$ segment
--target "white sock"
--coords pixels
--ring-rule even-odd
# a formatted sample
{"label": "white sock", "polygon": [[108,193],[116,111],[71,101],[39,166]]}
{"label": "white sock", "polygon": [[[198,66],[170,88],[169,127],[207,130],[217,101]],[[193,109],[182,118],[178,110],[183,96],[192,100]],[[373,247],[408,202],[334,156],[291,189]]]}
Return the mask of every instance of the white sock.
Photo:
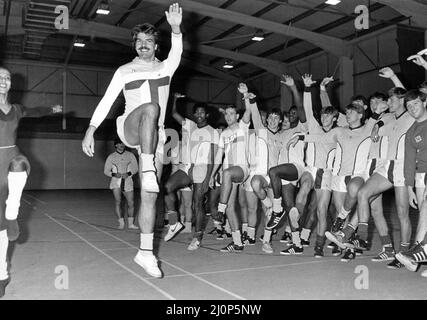
{"label": "white sock", "polygon": [[297,247],[301,247],[301,241],[300,236],[298,231],[290,233],[292,234],[292,241]]}
{"label": "white sock", "polygon": [[150,233],[144,234],[145,233],[140,233],[140,248],[139,253],[142,255],[153,255],[153,251],[152,253],[153,247],[153,241],[154,233]]}
{"label": "white sock", "polygon": [[291,233],[291,229],[288,223],[285,228],[285,232],[290,233]]}
{"label": "white sock", "polygon": [[241,234],[240,230],[238,230],[233,232],[232,231],[232,236],[234,244],[241,246],[243,245],[241,239]]}
{"label": "white sock", "polygon": [[271,199],[267,196],[264,200],[261,200],[262,204],[267,208],[271,208],[272,207],[272,203]]}
{"label": "white sock", "polygon": [[301,232],[301,234],[300,238],[306,241],[308,241],[308,240],[310,236],[311,230],[309,229],[303,228]]}
{"label": "white sock", "polygon": [[154,165],[154,154],[149,154],[141,153],[140,155],[140,159],[142,164],[141,169],[142,167],[142,172],[149,171],[156,171]]}
{"label": "white sock", "polygon": [[227,233],[231,233],[231,229],[228,219],[226,219],[226,223],[224,227],[224,228]]}
{"label": "white sock", "polygon": [[281,212],[282,210],[282,199],[281,197],[279,198],[274,198],[272,201],[272,205],[274,213],[275,212]]}
{"label": "white sock", "polygon": [[255,239],[255,228],[253,227],[248,227],[247,233],[249,237],[249,238],[254,239]]}
{"label": "white sock", "polygon": [[342,219],[346,219],[348,215],[349,215],[351,211],[348,211],[343,208],[345,207],[342,207],[338,216],[338,217]]}
{"label": "white sock", "polygon": [[6,230],[2,230],[1,232],[0,230],[0,280],[4,280],[8,278],[7,265],[7,252],[9,241],[7,236],[7,232]]}
{"label": "white sock", "polygon": [[128,223],[129,227],[130,225],[134,225],[135,222],[134,217],[128,217]]}
{"label": "white sock", "polygon": [[227,205],[228,204],[218,203],[218,211],[224,213],[226,211]]}
{"label": "white sock", "polygon": [[272,231],[270,230],[264,229],[263,242],[269,242],[271,241],[271,237]]}
{"label": "white sock", "polygon": [[243,234],[244,232],[248,233],[248,223],[242,223],[242,230]]}
{"label": "white sock", "polygon": [[11,220],[16,220],[18,216],[21,198],[24,187],[27,179],[27,175],[26,170],[22,172],[9,172],[8,177],[8,188],[9,192],[8,197],[6,201],[6,208],[5,215],[6,219]]}

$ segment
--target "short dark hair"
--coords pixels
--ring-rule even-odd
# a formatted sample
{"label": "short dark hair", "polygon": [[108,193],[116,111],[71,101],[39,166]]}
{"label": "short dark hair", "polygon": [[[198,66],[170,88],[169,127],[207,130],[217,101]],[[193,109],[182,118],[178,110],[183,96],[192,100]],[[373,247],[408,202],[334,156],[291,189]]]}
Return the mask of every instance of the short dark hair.
{"label": "short dark hair", "polygon": [[389,97],[393,96],[397,96],[400,99],[404,98],[407,91],[403,88],[399,87],[392,87],[388,92]]}
{"label": "short dark hair", "polygon": [[350,104],[345,107],[346,110],[353,110],[360,114],[365,115],[365,111],[364,107],[358,105],[352,104]]}
{"label": "short dark hair", "polygon": [[279,116],[281,120],[282,118],[282,113],[280,109],[278,108],[273,108],[268,112],[267,113],[267,119],[269,115],[274,114]]}
{"label": "short dark hair", "polygon": [[338,111],[335,107],[331,106],[326,106],[328,107],[323,108],[320,113],[321,115],[324,114],[330,114],[334,116],[334,117],[338,117]]}
{"label": "short dark hair", "polygon": [[370,102],[373,99],[379,99],[383,101],[387,101],[388,97],[383,93],[381,92],[376,92],[372,94],[369,98]]}
{"label": "short dark hair", "polygon": [[143,33],[154,36],[155,43],[158,43],[160,40],[160,33],[155,27],[155,26],[149,23],[145,23],[143,24],[139,24],[133,27],[132,32],[131,30],[132,40],[132,46],[135,47],[136,40],[139,33]]}
{"label": "short dark hair", "polygon": [[123,144],[123,143],[119,137],[116,137],[114,140],[114,146],[116,146],[118,144]]}
{"label": "short dark hair", "polygon": [[208,107],[206,103],[200,102],[198,102],[194,104],[192,110],[193,114],[195,113],[198,108],[203,108],[206,113],[207,113],[207,111]]}
{"label": "short dark hair", "polygon": [[409,91],[405,94],[404,100],[405,98],[405,107],[407,103],[418,98],[423,102],[425,102],[427,99],[427,95],[418,89],[414,89]]}
{"label": "short dark hair", "polygon": [[357,100],[361,100],[362,101],[364,105],[368,106],[369,104],[369,103],[366,97],[362,95],[356,95],[352,97],[351,101],[353,102]]}

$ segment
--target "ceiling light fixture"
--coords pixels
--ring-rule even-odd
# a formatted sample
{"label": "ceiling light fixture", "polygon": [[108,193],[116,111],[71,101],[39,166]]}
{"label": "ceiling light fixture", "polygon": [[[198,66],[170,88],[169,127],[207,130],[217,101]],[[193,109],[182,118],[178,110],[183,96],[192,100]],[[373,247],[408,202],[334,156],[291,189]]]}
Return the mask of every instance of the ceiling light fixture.
{"label": "ceiling light fixture", "polygon": [[223,66],[224,69],[230,69],[234,68],[234,65],[232,61],[230,60],[225,60],[225,62]]}
{"label": "ceiling light fixture", "polygon": [[84,40],[80,39],[76,39],[74,43],[75,48],[76,47],[80,47],[81,48],[85,47],[85,43]]}
{"label": "ceiling light fixture", "polygon": [[336,5],[340,3],[342,1],[340,0],[328,0],[324,3],[331,5]]}
{"label": "ceiling light fixture", "polygon": [[255,41],[259,41],[257,42],[264,40],[264,32],[261,30],[257,30],[256,32],[251,39],[251,40]]}

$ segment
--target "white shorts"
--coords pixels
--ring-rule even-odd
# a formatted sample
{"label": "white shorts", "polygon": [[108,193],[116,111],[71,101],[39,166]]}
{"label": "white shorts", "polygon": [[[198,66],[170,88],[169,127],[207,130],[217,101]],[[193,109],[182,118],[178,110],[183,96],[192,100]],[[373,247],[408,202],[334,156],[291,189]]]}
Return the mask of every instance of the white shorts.
{"label": "white shorts", "polygon": [[121,178],[112,177],[110,183],[110,189],[122,189],[122,191],[126,192],[130,192],[134,190],[134,186],[132,177],[129,177],[125,179]]}
{"label": "white shorts", "polygon": [[369,177],[365,174],[361,174],[357,175],[358,174],[354,175],[343,176],[337,175],[332,175],[331,182],[331,187],[332,191],[341,192],[347,192],[347,185],[350,181],[352,179],[356,177],[361,177],[365,182],[368,178]]}
{"label": "white shorts", "polygon": [[427,182],[427,174],[425,173],[416,173],[415,176],[415,187],[418,188],[426,188]]}
{"label": "white shorts", "polygon": [[404,187],[405,185],[404,172],[403,166],[404,168],[404,161],[402,160],[384,160],[381,165],[374,172],[379,174],[385,178],[396,187]]}
{"label": "white shorts", "polygon": [[[124,115],[120,116],[116,119],[117,133],[122,142],[128,147],[137,149],[139,154],[141,153],[140,146],[138,145],[133,145],[128,142],[125,137],[124,130],[124,124],[127,117],[127,115],[122,114]],[[159,126],[158,133],[158,142],[156,150],[156,157],[161,159],[162,163],[164,163],[164,158],[163,160],[164,152],[164,146],[166,142],[166,136],[165,131],[163,126]]]}
{"label": "white shorts", "polygon": [[314,189],[326,190],[331,191],[332,175],[332,171],[329,169],[325,169],[313,167],[308,167],[307,166],[306,171],[310,173],[313,179],[314,183]]}

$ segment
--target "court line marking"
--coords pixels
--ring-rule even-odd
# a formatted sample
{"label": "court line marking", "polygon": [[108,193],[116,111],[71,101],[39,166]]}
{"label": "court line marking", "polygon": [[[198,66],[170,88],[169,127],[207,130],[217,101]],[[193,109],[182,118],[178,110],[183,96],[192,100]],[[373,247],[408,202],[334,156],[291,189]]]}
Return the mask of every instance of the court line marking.
{"label": "court line marking", "polygon": [[177,300],[173,296],[168,293],[146,279],[132,270],[130,269],[114,258],[100,249],[71,229],[55,219],[48,214],[45,213],[46,216],[53,221],[62,227],[67,230],[80,239],[88,245],[106,257],[122,268],[130,273],[142,281],[156,290],[170,300]]}
{"label": "court line marking", "polygon": [[24,195],[29,197],[44,205],[47,205],[47,202],[45,202],[36,198],[37,197],[32,196],[26,192],[25,194],[24,192]]}
{"label": "court line marking", "polygon": [[[234,297],[237,299],[242,300],[246,300],[245,298],[238,295],[209,281],[202,278],[171,263],[163,259],[161,259],[162,262],[186,274],[187,275],[192,277],[213,287]],[[95,226],[93,226],[89,223],[74,216],[70,214],[66,213],[66,215],[97,230],[100,232],[110,236],[111,237],[125,244],[138,250],[140,248],[132,244],[114,235]]]}

